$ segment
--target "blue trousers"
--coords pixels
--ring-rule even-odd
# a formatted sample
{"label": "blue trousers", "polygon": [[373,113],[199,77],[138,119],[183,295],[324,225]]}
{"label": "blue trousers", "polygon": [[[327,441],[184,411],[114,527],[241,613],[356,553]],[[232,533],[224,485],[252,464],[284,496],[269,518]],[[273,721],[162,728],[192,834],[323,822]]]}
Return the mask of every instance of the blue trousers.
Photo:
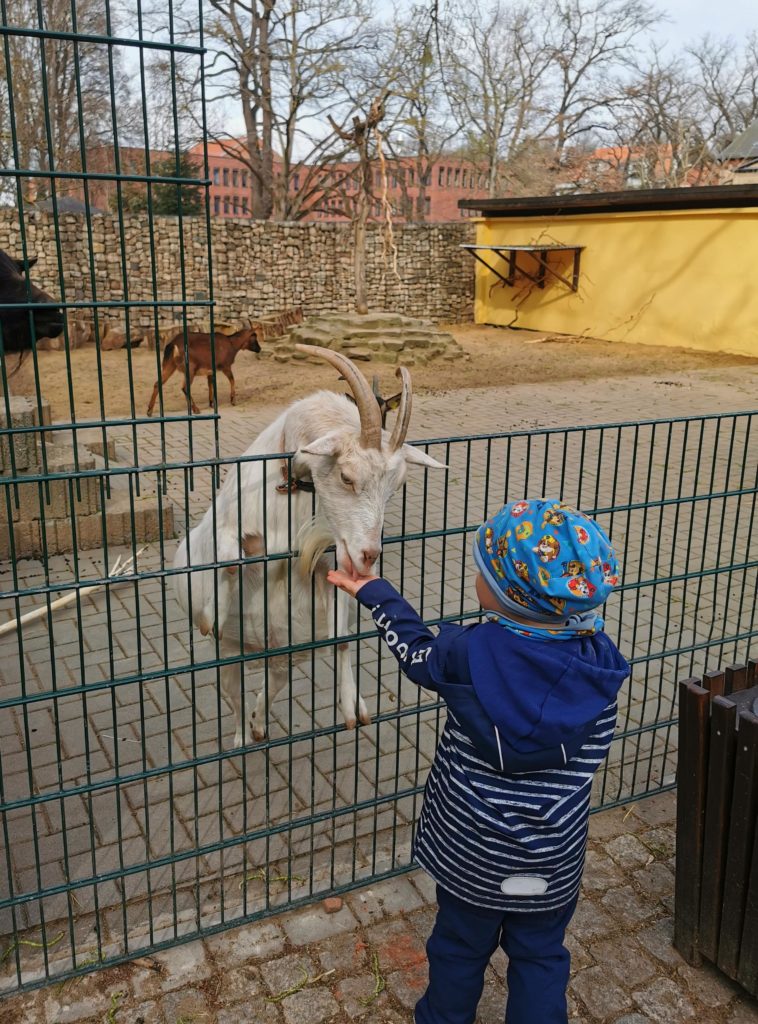
{"label": "blue trousers", "polygon": [[566,990],[569,979],[570,955],[563,943],[566,928],[575,910],[576,900],[559,910],[533,913],[505,912],[478,907],[459,899],[437,886],[438,913],[428,944],[429,986],[415,1008],[415,1024],[473,1024],[483,988],[485,969],[499,944],[508,957],[507,979],[508,995],[505,1017],[506,1024],[567,1024]]}

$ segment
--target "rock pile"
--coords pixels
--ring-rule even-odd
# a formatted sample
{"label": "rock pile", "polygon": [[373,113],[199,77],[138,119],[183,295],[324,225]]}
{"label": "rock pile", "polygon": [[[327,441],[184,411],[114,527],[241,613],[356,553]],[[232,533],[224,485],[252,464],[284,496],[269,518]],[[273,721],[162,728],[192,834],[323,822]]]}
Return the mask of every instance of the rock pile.
{"label": "rock pile", "polygon": [[401,314],[377,312],[363,316],[356,314],[334,314],[308,318],[305,322],[291,328],[286,338],[274,345],[273,358],[278,361],[309,358],[295,349],[297,343],[322,346],[342,352],[349,358],[360,361],[374,360],[394,364],[401,362],[409,366],[427,363],[434,359],[464,359],[465,354],[451,334],[441,330],[429,321],[408,317]]}

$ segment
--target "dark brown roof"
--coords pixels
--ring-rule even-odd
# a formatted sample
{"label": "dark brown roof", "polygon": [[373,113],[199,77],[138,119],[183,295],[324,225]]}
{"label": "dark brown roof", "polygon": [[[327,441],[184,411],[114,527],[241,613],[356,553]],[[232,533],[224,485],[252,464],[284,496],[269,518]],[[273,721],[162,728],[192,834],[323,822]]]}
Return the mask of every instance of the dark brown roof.
{"label": "dark brown roof", "polygon": [[638,212],[662,210],[717,209],[741,207],[758,207],[758,185],[726,186],[633,190],[614,192],[523,197],[500,199],[463,199],[458,202],[459,208],[478,210],[486,217],[552,216],[614,212]]}

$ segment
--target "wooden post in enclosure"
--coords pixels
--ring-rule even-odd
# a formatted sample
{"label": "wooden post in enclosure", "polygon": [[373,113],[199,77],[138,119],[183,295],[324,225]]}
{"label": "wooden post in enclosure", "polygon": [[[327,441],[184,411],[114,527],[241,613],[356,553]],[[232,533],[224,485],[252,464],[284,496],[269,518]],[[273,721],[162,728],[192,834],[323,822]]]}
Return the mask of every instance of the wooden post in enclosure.
{"label": "wooden post in enclosure", "polygon": [[677,790],[677,836],[674,945],[690,964],[698,965],[704,956],[751,993],[758,997],[758,715],[758,659],[745,666],[732,664],[721,671],[705,673],[703,679],[685,679],[680,685],[680,736]]}

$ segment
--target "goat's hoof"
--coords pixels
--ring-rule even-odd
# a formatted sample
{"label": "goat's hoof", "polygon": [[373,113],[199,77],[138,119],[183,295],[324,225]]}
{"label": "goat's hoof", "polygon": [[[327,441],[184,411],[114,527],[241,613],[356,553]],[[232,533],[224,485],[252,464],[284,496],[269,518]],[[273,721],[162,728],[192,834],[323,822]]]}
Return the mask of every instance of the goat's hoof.
{"label": "goat's hoof", "polygon": [[250,721],[250,725],[253,737],[256,742],[263,742],[266,738],[266,729],[264,725],[257,723],[255,714],[253,714]]}
{"label": "goat's hoof", "polygon": [[357,721],[355,717],[345,717],[345,726],[347,730],[354,730],[357,725]]}

